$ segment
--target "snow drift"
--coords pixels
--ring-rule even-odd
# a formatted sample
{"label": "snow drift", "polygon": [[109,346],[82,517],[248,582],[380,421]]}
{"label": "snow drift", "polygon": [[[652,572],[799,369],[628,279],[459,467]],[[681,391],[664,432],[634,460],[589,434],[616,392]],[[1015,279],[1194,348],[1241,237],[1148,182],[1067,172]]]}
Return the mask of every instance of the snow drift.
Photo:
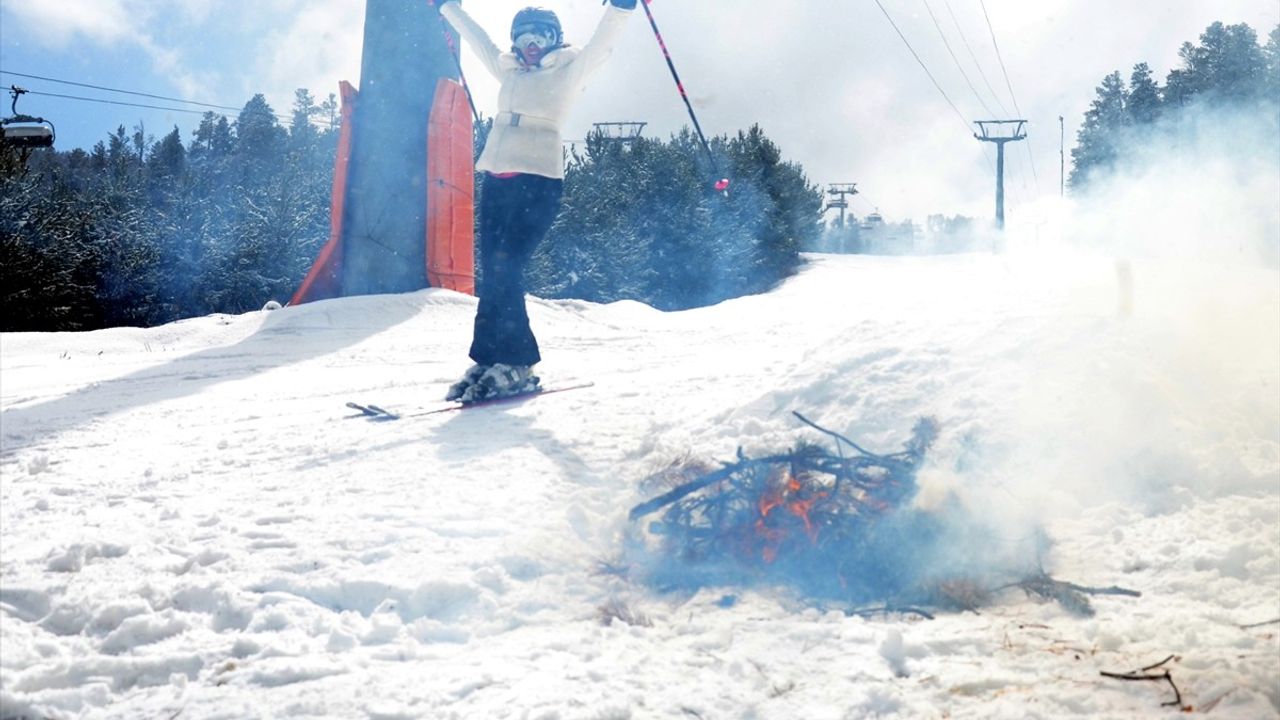
{"label": "snow drift", "polygon": [[[1004,255],[897,258],[812,256],[806,270],[773,292],[682,313],[660,313],[634,303],[532,302],[548,382],[589,377],[596,386],[519,405],[385,424],[348,417],[347,399],[405,410],[432,404],[463,368],[474,300],[446,291],[348,299],[235,317],[208,317],[150,329],[0,337],[2,400],[0,615],[3,717],[454,717],[517,718],[814,717],[1119,717],[1158,712],[1166,693],[1152,684],[1108,681],[1099,670],[1131,671],[1176,653],[1171,669],[1188,704],[1227,718],[1277,715],[1275,626],[1280,593],[1280,283],[1273,267],[1160,258],[1132,260],[1130,289],[1105,254],[1015,252]],[[668,595],[596,570],[621,548],[629,507],[648,497],[639,481],[682,455],[724,459],[791,446],[806,433],[794,409],[880,453],[900,448],[915,417],[936,417],[941,432],[919,474],[918,508],[960,505],[997,525],[985,540],[1028,554],[1028,529],[1043,526],[1055,545],[1041,558],[1056,575],[1087,584],[1132,586],[1142,598],[1100,598],[1091,620],[1010,592],[980,615],[857,618],[805,604],[770,588],[714,588]]]}

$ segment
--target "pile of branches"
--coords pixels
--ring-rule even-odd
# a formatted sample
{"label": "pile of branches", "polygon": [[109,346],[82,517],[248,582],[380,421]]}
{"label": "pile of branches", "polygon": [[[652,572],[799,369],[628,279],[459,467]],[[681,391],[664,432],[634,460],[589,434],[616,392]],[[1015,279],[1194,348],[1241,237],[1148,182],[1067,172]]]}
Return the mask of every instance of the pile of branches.
{"label": "pile of branches", "polygon": [[650,573],[650,580],[667,587],[760,581],[796,585],[808,595],[858,601],[880,599],[903,591],[919,577],[912,555],[939,533],[925,514],[905,511],[916,491],[916,473],[939,431],[935,420],[919,419],[901,452],[878,455],[796,413],[799,420],[835,439],[835,453],[814,444],[802,444],[787,453],[748,459],[740,450],[736,461],[677,486],[631,510],[632,521],[660,513],[646,528],[658,540],[667,561]]}
{"label": "pile of branches", "polygon": [[[1074,615],[1095,614],[1087,595],[1141,595],[1120,587],[1090,587],[1053,579],[1042,568],[1002,567],[985,523],[958,508],[925,512],[911,506],[917,489],[916,474],[939,432],[935,420],[919,419],[900,453],[876,454],[796,413],[797,419],[836,440],[834,452],[808,442],[786,453],[748,459],[739,449],[737,460],[717,468],[697,466],[698,476],[689,480],[691,462],[676,467],[674,487],[630,510],[632,522],[656,515],[647,525],[648,537],[657,541],[657,553],[647,553],[644,581],[661,590],[760,584],[793,588],[809,600],[836,601],[850,614],[908,613],[933,617],[925,608],[976,612],[1005,590],[1020,589],[1031,597],[1056,602]],[[671,480],[672,467],[649,480]]]}

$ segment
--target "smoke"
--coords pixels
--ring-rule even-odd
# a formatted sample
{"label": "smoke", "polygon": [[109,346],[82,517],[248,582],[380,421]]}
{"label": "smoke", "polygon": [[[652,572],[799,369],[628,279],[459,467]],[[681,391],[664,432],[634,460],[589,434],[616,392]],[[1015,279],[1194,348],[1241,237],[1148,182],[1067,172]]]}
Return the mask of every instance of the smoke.
{"label": "smoke", "polygon": [[[957,502],[917,503],[916,471],[937,436],[937,424],[922,418],[902,452],[886,455],[832,453],[816,446],[800,446],[791,452],[754,460],[740,456],[738,461],[681,484],[634,509],[632,518],[653,518],[646,531],[630,527],[623,550],[634,575],[647,584],[662,590],[692,590],[710,585],[786,587],[810,601],[858,604],[874,602],[974,607],[985,590],[1036,573],[1031,554],[1012,552],[981,515]],[[647,485],[660,485],[708,468],[687,464],[673,464],[646,480]]]}
{"label": "smoke", "polygon": [[[1280,260],[1280,109],[1275,103],[1223,107],[1203,101],[1164,117],[1148,129],[1130,128],[1119,143],[1123,157],[1114,169],[1091,177],[1088,185],[1061,208],[1056,223],[1061,231],[1060,241],[1072,247],[1094,249],[1118,256],[1196,260],[1276,266]],[[1032,241],[1023,228],[1020,240]],[[1044,215],[1043,206],[1029,213]]]}
{"label": "smoke", "polygon": [[1199,498],[1275,491],[1280,469],[1280,120],[1274,103],[1225,108],[1204,103],[1166,117],[1149,130],[1127,135],[1123,160],[1064,203],[1047,203],[1014,219],[1006,261],[1029,279],[1039,278],[1041,297],[1054,312],[1040,319],[1052,330],[1025,351],[1021,392],[1000,420],[1002,430],[982,438],[974,454],[984,490],[973,501],[991,504],[1007,516],[1037,523],[1113,502],[1148,513],[1171,512]]}

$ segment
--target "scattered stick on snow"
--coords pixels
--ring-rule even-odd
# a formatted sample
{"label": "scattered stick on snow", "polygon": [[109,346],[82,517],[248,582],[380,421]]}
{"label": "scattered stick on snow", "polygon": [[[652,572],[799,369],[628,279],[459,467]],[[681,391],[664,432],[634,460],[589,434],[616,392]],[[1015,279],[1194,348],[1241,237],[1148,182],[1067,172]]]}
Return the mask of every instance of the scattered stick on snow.
{"label": "scattered stick on snow", "polygon": [[1101,671],[1101,675],[1105,677],[1129,681],[1167,681],[1175,694],[1175,700],[1161,703],[1161,707],[1176,707],[1186,712],[1191,709],[1183,706],[1181,694],[1173,679],[1168,668],[1157,674],[1150,674],[1150,671],[1154,670],[1177,658],[1177,655],[1170,655],[1163,660],[1138,670],[1125,673],[1117,673]]}
{"label": "scattered stick on snow", "polygon": [[1280,624],[1280,618],[1276,618],[1271,620],[1256,623],[1241,625],[1237,626],[1242,630],[1246,630],[1264,626],[1274,624]]}
{"label": "scattered stick on snow", "polygon": [[1086,595],[1118,595],[1134,597],[1142,597],[1140,592],[1116,586],[1112,586],[1104,588],[1084,586],[1057,580],[1042,572],[1017,582],[999,587],[996,591],[1015,587],[1023,589],[1026,593],[1057,601],[1060,605],[1076,614],[1087,617],[1093,616],[1095,612]]}
{"label": "scattered stick on snow", "polygon": [[620,621],[629,626],[652,627],[653,623],[650,618],[643,613],[635,610],[623,601],[614,598],[597,608],[598,617],[602,625],[609,626],[616,620]]}
{"label": "scattered stick on snow", "polygon": [[920,608],[906,606],[885,605],[877,607],[852,609],[845,611],[846,616],[856,616],[866,618],[878,615],[903,614],[910,614],[917,615],[927,620],[931,620],[936,619],[934,615]]}

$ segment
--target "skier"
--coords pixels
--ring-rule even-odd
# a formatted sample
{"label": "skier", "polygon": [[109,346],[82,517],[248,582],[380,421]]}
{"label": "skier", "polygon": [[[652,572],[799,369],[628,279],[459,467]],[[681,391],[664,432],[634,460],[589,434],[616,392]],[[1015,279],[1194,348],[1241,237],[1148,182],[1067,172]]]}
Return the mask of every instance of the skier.
{"label": "skier", "polygon": [[511,26],[512,52],[502,52],[481,27],[460,6],[459,0],[435,0],[442,16],[462,35],[488,71],[500,81],[497,116],[476,168],[483,172],[479,215],[480,264],[479,301],[469,355],[475,364],[449,390],[445,398],[466,403],[537,390],[539,381],[530,368],[542,359],[531,329],[524,298],[523,277],[525,265],[559,213],[564,174],[561,129],[575,97],[583,90],[587,79],[606,59],[638,0],[612,0],[590,40],[579,49],[565,44],[558,17],[551,10],[531,6],[516,13]]}

